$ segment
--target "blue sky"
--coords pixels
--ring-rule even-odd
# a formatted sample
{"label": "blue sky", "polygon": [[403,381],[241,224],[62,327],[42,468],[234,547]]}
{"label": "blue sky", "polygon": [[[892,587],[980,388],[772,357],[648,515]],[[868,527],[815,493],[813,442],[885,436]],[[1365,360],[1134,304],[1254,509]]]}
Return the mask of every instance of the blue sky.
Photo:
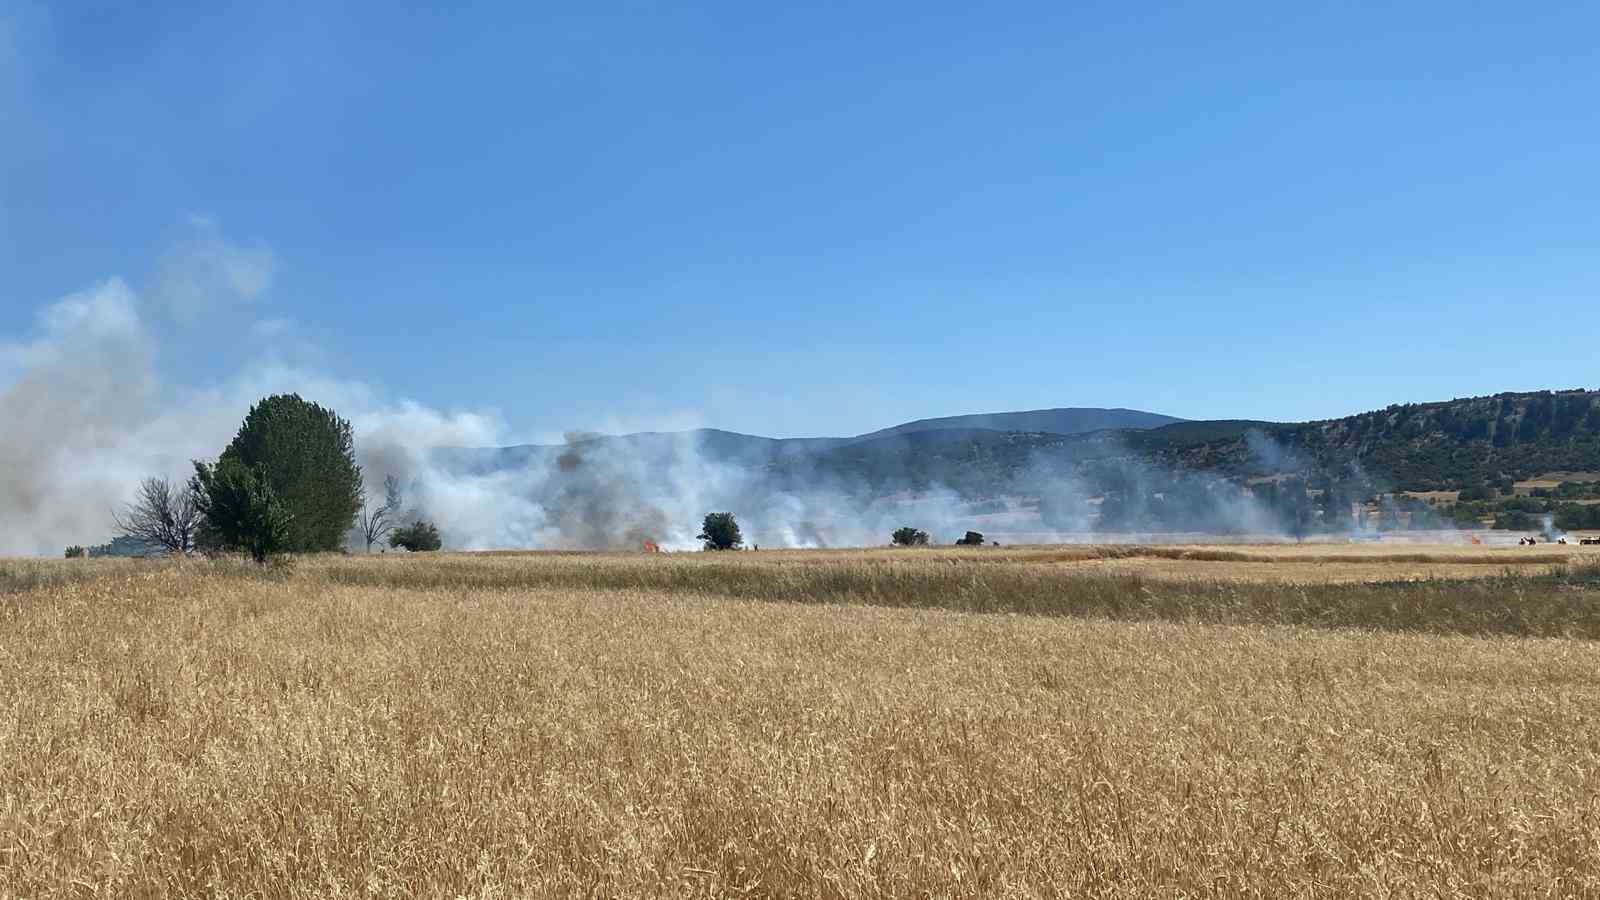
{"label": "blue sky", "polygon": [[402,5],[0,3],[0,336],[25,337],[49,303],[112,275],[154,285],[174,247],[216,236],[271,261],[271,283],[232,316],[160,319],[162,369],[178,384],[224,378],[238,363],[248,321],[304,364],[440,408],[496,407],[519,434],[696,423],[773,435],[858,433],[915,417],[1050,406],[1128,406],[1183,416],[1297,419],[1339,415],[1396,402],[1590,383],[1599,320],[1600,72],[1592,57],[1600,7],[1591,3],[1239,3],[765,4],[455,3],[417,12]]}

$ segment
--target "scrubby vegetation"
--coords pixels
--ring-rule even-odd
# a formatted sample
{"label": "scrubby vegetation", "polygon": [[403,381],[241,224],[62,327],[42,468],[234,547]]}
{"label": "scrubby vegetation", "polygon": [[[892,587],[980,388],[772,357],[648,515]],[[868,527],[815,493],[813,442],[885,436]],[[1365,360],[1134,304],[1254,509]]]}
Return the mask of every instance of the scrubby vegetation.
{"label": "scrubby vegetation", "polygon": [[927,546],[930,541],[930,535],[926,531],[910,526],[902,526],[894,531],[891,536],[891,543],[896,546],[912,547],[917,546]]}
{"label": "scrubby vegetation", "polygon": [[390,546],[413,552],[421,552],[436,551],[442,549],[442,538],[434,523],[418,520],[409,525],[393,529],[389,537]]}

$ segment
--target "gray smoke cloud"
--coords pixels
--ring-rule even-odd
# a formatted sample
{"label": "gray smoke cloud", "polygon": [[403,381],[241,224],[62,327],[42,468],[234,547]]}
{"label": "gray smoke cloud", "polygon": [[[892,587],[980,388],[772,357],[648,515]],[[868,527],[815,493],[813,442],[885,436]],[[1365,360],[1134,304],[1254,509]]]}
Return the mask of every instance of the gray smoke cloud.
{"label": "gray smoke cloud", "polygon": [[38,334],[31,340],[0,345],[0,361],[12,379],[0,398],[0,555],[43,553],[102,531],[109,497],[123,497],[136,467],[157,463],[144,455],[129,459],[127,437],[149,429],[144,417],[158,392],[151,368],[152,356],[147,336],[135,312],[133,293],[123,281],[111,280],[53,303],[39,318]]}

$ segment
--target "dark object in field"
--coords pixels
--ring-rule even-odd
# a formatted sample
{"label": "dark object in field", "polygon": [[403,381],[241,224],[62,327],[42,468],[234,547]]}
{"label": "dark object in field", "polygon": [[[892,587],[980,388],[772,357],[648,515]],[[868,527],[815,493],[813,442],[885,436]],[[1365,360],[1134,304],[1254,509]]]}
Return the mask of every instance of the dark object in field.
{"label": "dark object in field", "polygon": [[1582,545],[1600,545],[1600,538],[1583,538],[1578,542]]}
{"label": "dark object in field", "polygon": [[733,513],[729,512],[708,513],[704,519],[701,533],[696,537],[702,541],[705,550],[734,550],[741,549],[743,545],[742,535]]}
{"label": "dark object in field", "polygon": [[955,542],[958,546],[982,546],[984,542],[984,537],[982,533],[974,531],[967,531],[963,537]]}
{"label": "dark object in field", "polygon": [[897,529],[891,534],[891,544],[898,546],[926,546],[930,540],[930,535],[925,531],[908,525]]}
{"label": "dark object in field", "polygon": [[390,535],[389,542],[391,547],[404,549],[411,552],[423,552],[436,551],[442,549],[442,540],[437,528],[433,523],[418,519],[411,525],[395,529]]}

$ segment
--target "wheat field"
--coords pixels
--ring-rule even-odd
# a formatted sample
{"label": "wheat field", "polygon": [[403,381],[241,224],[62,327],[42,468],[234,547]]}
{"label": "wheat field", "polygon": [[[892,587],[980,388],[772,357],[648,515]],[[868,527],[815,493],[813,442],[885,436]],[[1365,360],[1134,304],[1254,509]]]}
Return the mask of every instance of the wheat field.
{"label": "wheat field", "polygon": [[[1600,892],[1599,587],[1591,567],[1469,562],[1477,579],[1282,585],[1248,575],[1269,551],[1188,552],[1207,575],[1165,572],[1173,558],[1104,547],[980,551],[329,557],[264,568],[229,561],[0,563],[0,896],[1069,896],[1579,895]],[[1150,559],[1156,573],[1084,571],[1094,559]]]}

